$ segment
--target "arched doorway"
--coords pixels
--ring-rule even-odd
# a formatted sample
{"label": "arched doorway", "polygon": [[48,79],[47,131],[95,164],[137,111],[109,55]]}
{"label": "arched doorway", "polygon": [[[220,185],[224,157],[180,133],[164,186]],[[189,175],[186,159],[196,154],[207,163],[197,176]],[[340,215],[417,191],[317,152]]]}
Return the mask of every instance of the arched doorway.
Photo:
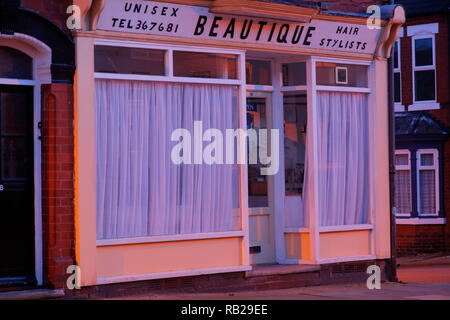
{"label": "arched doorway", "polygon": [[39,133],[38,127],[40,120],[40,93],[42,84],[51,82],[50,70],[51,60],[51,49],[37,39],[19,33],[12,36],[0,36],[0,95],[0,250],[2,257],[0,261],[0,286],[18,286],[42,284],[42,232],[41,209],[41,167]]}

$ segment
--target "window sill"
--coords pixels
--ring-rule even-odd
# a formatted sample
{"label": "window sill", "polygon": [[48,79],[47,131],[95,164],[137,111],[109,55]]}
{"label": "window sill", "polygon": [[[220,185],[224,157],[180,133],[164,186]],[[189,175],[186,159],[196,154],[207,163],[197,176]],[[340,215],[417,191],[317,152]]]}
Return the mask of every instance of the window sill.
{"label": "window sill", "polygon": [[429,110],[435,110],[440,109],[440,103],[434,102],[417,102],[413,104],[408,106],[408,111],[412,111]]}
{"label": "window sill", "polygon": [[394,111],[397,112],[405,112],[406,110],[404,105],[398,103],[394,103]]}
{"label": "window sill", "polygon": [[227,238],[244,237],[244,231],[230,231],[228,232],[199,233],[193,234],[164,235],[158,236],[141,237],[131,238],[109,239],[101,240],[97,240],[96,245],[98,247],[111,246],[124,245],[141,244],[163,242],[185,241],[194,240],[201,240],[214,239]]}
{"label": "window sill", "polygon": [[396,218],[396,224],[401,225],[429,225],[434,224],[432,225],[439,224],[444,224],[446,223],[445,218],[406,218],[400,219]]}

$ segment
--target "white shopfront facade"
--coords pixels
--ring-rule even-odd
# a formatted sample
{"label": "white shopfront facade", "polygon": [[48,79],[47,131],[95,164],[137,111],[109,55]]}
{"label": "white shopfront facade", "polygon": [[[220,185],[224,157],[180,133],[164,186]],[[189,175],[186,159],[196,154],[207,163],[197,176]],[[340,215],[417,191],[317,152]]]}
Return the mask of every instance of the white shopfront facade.
{"label": "white shopfront facade", "polygon": [[[395,8],[392,19],[382,20],[382,29],[368,29],[364,18],[321,14],[318,9],[272,4],[261,10],[252,0],[229,6],[226,1],[176,1],[167,2],[107,0],[78,2],[82,10],[83,29],[75,32],[77,59],[75,99],[76,109],[76,230],[77,262],[81,268],[81,286],[120,282],[251,270],[254,264],[324,264],[337,262],[386,259],[390,258],[388,151],[388,75],[386,59],[404,12]],[[227,129],[278,129],[279,167],[274,175],[261,175],[259,164],[199,164],[197,150],[193,150],[194,163],[178,165],[171,162],[171,153],[175,144],[172,132],[180,127],[194,133],[196,120],[202,122],[204,132],[213,128],[223,133]],[[236,153],[246,154],[246,146],[237,144]],[[207,148],[213,137],[203,136],[203,147]]]}

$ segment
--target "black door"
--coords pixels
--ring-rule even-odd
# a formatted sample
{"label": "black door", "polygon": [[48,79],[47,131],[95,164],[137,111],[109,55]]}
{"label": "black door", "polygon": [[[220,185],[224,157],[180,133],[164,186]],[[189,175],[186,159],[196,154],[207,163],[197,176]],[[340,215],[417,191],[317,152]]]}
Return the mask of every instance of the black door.
{"label": "black door", "polygon": [[33,148],[33,94],[32,87],[0,85],[0,286],[9,286],[34,284],[34,209]]}

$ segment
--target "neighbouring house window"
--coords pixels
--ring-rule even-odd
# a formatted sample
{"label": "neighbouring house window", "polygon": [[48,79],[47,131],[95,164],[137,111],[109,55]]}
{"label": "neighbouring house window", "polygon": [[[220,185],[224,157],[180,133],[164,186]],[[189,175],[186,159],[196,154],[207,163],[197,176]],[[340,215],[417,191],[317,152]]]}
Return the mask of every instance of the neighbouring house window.
{"label": "neighbouring house window", "polygon": [[331,226],[365,224],[370,223],[369,210],[369,150],[368,95],[363,93],[339,92],[317,91],[317,114],[318,130],[317,134],[318,162],[318,192],[324,201],[319,201],[320,226]]}
{"label": "neighbouring house window", "polygon": [[436,149],[419,149],[417,153],[417,175],[418,187],[418,210],[419,216],[434,215],[439,215],[439,183],[438,160],[438,153]]}
{"label": "neighbouring house window", "polygon": [[396,150],[395,159],[396,174],[395,177],[395,195],[394,199],[397,217],[404,218],[415,218],[438,217],[440,213],[439,205],[440,197],[439,170],[439,153],[438,149],[403,149],[401,150]]}
{"label": "neighbouring house window", "polygon": [[414,52],[413,55],[414,59],[413,63],[414,79],[414,101],[420,102],[427,101],[436,101],[435,65],[434,40],[434,35],[425,37],[422,36],[418,37],[413,37],[413,48]]}
{"label": "neighbouring house window", "polygon": [[401,104],[401,74],[400,53],[400,40],[399,40],[397,41],[396,41],[393,47],[393,56],[394,88],[394,102],[398,104]]}
{"label": "neighbouring house window", "polygon": [[395,156],[395,168],[396,172],[395,177],[395,190],[394,201],[397,215],[410,216],[412,209],[411,182],[411,169],[410,152],[407,150],[397,150]]}

